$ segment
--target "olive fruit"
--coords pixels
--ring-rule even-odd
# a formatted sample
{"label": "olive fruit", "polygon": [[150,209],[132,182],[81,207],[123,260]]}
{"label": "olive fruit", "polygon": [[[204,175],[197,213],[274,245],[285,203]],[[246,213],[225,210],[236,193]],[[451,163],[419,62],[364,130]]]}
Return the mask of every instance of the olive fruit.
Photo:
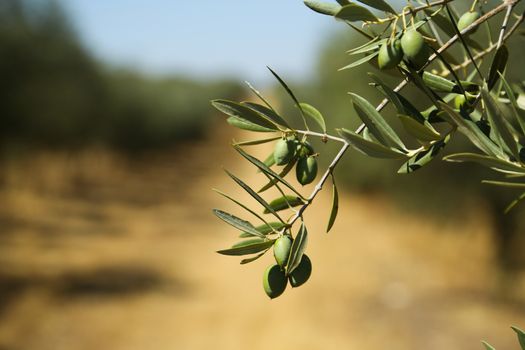
{"label": "olive fruit", "polygon": [[273,155],[276,165],[284,165],[290,162],[294,158],[296,150],[295,141],[287,139],[279,139],[276,143],[274,149]]}
{"label": "olive fruit", "polygon": [[[465,13],[459,18],[459,19],[457,23],[457,27],[459,31],[461,31],[469,26],[474,22],[480,17],[480,13],[476,11],[469,11]],[[474,33],[477,29],[476,27],[473,31],[469,32],[469,34]]]}
{"label": "olive fruit", "polygon": [[314,154],[315,152],[312,146],[308,141],[300,142],[298,140],[297,145],[297,155],[300,157],[304,157],[309,156]]}
{"label": "olive fruit", "polygon": [[269,297],[273,299],[281,295],[285,291],[286,287],[288,281],[284,271],[283,272],[278,264],[268,266],[263,275],[263,286],[264,290]]}
{"label": "olive fruit", "polygon": [[307,157],[303,157],[298,160],[296,167],[296,173],[297,181],[302,185],[306,185],[314,181],[317,175],[318,168],[317,161],[312,155]]}
{"label": "olive fruit", "polygon": [[379,51],[378,58],[378,65],[380,69],[391,69],[396,67],[401,61],[403,57],[403,52],[401,46],[400,40],[395,40],[390,43],[388,42],[384,43],[381,47]]}
{"label": "olive fruit", "polygon": [[285,235],[281,237],[276,240],[273,246],[273,251],[275,259],[279,266],[283,267],[287,264],[290,251],[292,244],[292,240],[290,236]]}
{"label": "olive fruit", "polygon": [[460,94],[454,98],[454,105],[456,109],[460,111],[464,111],[468,113],[471,113],[474,109],[473,105],[471,104],[475,101],[475,97],[471,97],[468,93],[467,95],[467,99],[464,95]]}
{"label": "olive fruit", "polygon": [[413,64],[415,68],[419,69],[425,64],[428,59],[429,55],[428,47],[424,40],[423,36],[415,29],[411,29],[404,33],[401,39],[401,47],[404,54],[408,61]]}
{"label": "olive fruit", "polygon": [[312,269],[312,265],[310,260],[306,254],[303,254],[300,264],[296,267],[288,277],[291,285],[293,288],[298,287],[305,283],[309,278],[311,274]]}

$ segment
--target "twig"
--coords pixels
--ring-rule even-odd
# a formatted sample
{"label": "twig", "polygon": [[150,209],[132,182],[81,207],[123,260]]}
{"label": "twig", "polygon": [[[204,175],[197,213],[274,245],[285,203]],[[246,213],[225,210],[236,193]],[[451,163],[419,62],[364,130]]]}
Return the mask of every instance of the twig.
{"label": "twig", "polygon": [[507,8],[507,10],[503,21],[501,27],[498,40],[497,47],[498,49],[502,44],[504,35],[510,16],[512,12],[513,6],[514,5],[508,5]]}

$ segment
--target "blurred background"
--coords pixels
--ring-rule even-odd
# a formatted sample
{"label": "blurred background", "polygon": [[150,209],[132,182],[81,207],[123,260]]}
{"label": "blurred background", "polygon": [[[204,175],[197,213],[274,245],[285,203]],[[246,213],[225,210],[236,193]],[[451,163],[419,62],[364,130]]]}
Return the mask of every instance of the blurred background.
{"label": "blurred background", "polygon": [[[271,254],[249,265],[239,267],[237,259],[220,256],[214,251],[234,244],[238,234],[210,214],[213,207],[237,211],[210,190],[216,187],[251,203],[223,174],[223,166],[256,187],[265,180],[235,154],[228,143],[255,137],[227,126],[223,116],[212,110],[209,99],[251,99],[243,80],[248,80],[267,95],[292,121],[298,114],[264,66],[269,65],[288,81],[300,99],[320,108],[330,128],[358,125],[346,93],[351,90],[379,103],[380,97],[367,83],[366,71],[378,72],[369,64],[353,70],[336,71],[353,60],[344,52],[362,41],[342,24],[309,11],[300,1],[273,0],[250,2],[240,0],[187,2],[160,0],[0,0],[0,346],[0,350],[118,349],[298,349],[481,349],[481,338],[500,348],[518,348],[509,325],[525,326],[525,273],[523,209],[519,207],[506,216],[501,213],[515,193],[479,185],[481,179],[495,176],[479,167],[436,162],[411,175],[397,175],[398,163],[368,159],[351,150],[336,173],[342,193],[338,221],[329,235],[324,234],[331,194],[326,191],[307,213],[313,274],[309,283],[270,302],[261,287],[262,272],[272,260]],[[523,36],[510,40],[511,56],[508,77],[514,83],[525,79],[519,56],[523,54]],[[335,150],[335,145],[314,143],[326,163]],[[271,152],[271,144],[252,149],[261,158]],[[447,151],[470,147],[460,136]],[[397,76],[384,77],[394,85]]]}

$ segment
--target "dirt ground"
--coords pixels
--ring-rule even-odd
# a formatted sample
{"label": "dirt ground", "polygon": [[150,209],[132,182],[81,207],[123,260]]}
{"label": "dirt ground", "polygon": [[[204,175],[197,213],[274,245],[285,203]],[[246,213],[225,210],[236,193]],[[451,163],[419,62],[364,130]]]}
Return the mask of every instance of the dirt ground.
{"label": "dirt ground", "polygon": [[[220,171],[223,165],[253,185],[262,183],[263,178],[229,149],[226,141],[232,137],[231,130],[218,128],[206,143],[183,145],[171,153],[143,155],[132,160],[99,150],[70,153],[45,153],[28,158],[6,160],[0,173],[0,350],[17,350],[252,349],[317,349],[404,350],[481,349],[480,339],[485,339],[499,349],[518,349],[510,324],[525,327],[525,298],[509,302],[498,295],[499,277],[493,269],[490,224],[480,209],[473,209],[463,227],[446,220],[429,220],[402,213],[384,198],[358,196],[351,193],[342,195],[338,220],[331,234],[324,234],[331,196],[327,190],[306,214],[310,235],[308,254],[313,262],[313,273],[309,282],[298,289],[288,290],[279,299],[269,300],[262,290],[261,274],[273,258],[270,254],[252,264],[240,266],[237,258],[220,256],[214,252],[235,242],[236,232],[210,214],[213,207],[242,213],[210,190],[217,187],[243,200],[250,200]],[[515,280],[513,286],[522,291],[524,286]]]}

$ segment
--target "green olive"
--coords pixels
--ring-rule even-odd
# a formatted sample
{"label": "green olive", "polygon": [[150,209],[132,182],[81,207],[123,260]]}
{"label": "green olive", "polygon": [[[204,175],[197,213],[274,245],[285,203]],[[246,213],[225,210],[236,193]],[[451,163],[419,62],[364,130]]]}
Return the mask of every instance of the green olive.
{"label": "green olive", "polygon": [[277,263],[282,267],[286,266],[290,252],[292,244],[292,240],[290,236],[285,235],[277,239],[274,244],[273,247],[274,256]]}
{"label": "green olive", "polygon": [[388,42],[383,44],[379,50],[378,59],[378,65],[381,70],[387,69],[391,69],[396,67],[401,61],[403,57],[403,52],[401,46],[400,40],[395,40],[390,43]]}
{"label": "green olive", "polygon": [[473,104],[471,104],[475,101],[475,97],[471,97],[468,93],[467,95],[467,99],[464,95],[460,94],[454,98],[454,105],[457,110],[462,111],[469,113],[471,113],[474,109]]}
{"label": "green olive", "polygon": [[312,269],[312,265],[310,260],[306,254],[304,254],[301,259],[301,261],[297,268],[293,270],[291,274],[288,276],[290,283],[293,288],[298,287],[305,283],[309,278],[311,274]]}
{"label": "green olive", "polygon": [[294,140],[285,139],[281,139],[276,142],[274,149],[273,155],[276,165],[284,165],[290,162],[295,156],[296,148]]}
{"label": "green olive", "polygon": [[279,265],[275,264],[276,265],[270,265],[265,271],[263,277],[263,286],[264,290],[269,297],[273,299],[281,295],[285,291],[286,287],[288,281],[284,271],[282,271]]}
{"label": "green olive", "polygon": [[409,62],[413,64],[415,68],[420,69],[427,61],[429,56],[429,52],[427,44],[426,44],[422,35],[414,29],[411,29],[404,33],[401,39],[401,47],[405,56]]}
{"label": "green olive", "polygon": [[312,155],[315,153],[314,149],[310,143],[311,142],[306,141],[302,142],[297,141],[296,152],[297,156],[300,157],[304,157]]}
{"label": "green olive", "polygon": [[317,175],[318,167],[316,159],[312,155],[307,157],[303,157],[298,160],[296,167],[296,175],[298,182],[302,185],[306,185],[314,181]]}
{"label": "green olive", "polygon": [[[474,22],[480,17],[480,13],[476,11],[471,11],[464,13],[459,19],[457,23],[457,27],[459,31],[461,31],[469,26]],[[472,31],[468,33],[470,34],[474,33],[477,29],[477,28]]]}

